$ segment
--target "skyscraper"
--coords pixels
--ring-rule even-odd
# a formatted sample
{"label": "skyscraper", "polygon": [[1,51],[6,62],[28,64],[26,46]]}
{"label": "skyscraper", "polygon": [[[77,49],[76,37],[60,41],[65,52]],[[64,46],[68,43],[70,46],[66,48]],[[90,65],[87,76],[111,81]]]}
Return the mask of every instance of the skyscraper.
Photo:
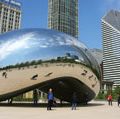
{"label": "skyscraper", "polygon": [[103,79],[106,80],[112,80],[114,81],[114,85],[120,85],[120,12],[118,11],[111,10],[111,11],[106,14],[102,19],[102,24],[103,40]]}
{"label": "skyscraper", "polygon": [[0,0],[0,34],[5,32],[13,30],[18,29],[20,28],[21,16],[21,3],[16,1],[17,0]]}
{"label": "skyscraper", "polygon": [[48,7],[49,5],[48,14],[49,12],[48,22],[48,26],[50,29],[54,29],[68,34],[74,37],[78,38],[78,0],[49,0]]}

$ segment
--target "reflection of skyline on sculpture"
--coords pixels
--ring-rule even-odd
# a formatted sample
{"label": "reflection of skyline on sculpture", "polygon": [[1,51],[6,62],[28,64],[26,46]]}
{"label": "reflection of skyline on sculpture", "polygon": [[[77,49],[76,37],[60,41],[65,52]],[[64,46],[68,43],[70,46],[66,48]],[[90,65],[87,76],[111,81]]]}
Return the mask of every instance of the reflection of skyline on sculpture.
{"label": "reflection of skyline on sculpture", "polygon": [[[73,91],[77,91],[77,95],[81,102],[85,102],[86,95],[88,98],[88,102],[92,99],[98,94],[99,88],[100,73],[99,66],[95,58],[91,54],[88,48],[83,44],[74,38],[63,33],[58,32],[53,30],[37,29],[23,29],[25,30],[20,30],[7,33],[0,36],[0,71],[1,75],[0,76],[1,80],[0,93],[1,95],[0,100],[5,100],[11,97],[18,96],[16,95],[21,94],[39,87],[42,91],[47,93],[49,87],[54,88],[55,96],[60,99],[62,95],[63,100],[70,102]],[[35,80],[31,80],[31,76],[32,77],[37,75],[39,77]],[[64,84],[64,86],[60,84],[61,80]],[[62,92],[66,91],[67,96],[68,97]],[[16,86],[13,86],[13,81]],[[3,80],[7,78],[9,80]]]}
{"label": "reflection of skyline on sculpture", "polygon": [[[50,50],[58,50],[57,45],[60,45],[61,46],[65,44],[65,45],[67,44],[68,45],[72,43],[70,42],[74,42],[71,44],[75,44],[73,43],[75,42],[70,39],[66,40],[63,34],[59,35],[59,38],[58,35],[53,34],[52,36],[49,36],[49,32],[47,32],[47,34],[44,33],[45,34],[46,38],[42,35],[42,33],[40,34],[38,34],[38,31],[34,31],[33,33],[31,29],[30,33],[24,34],[26,32],[21,30],[21,32],[16,32],[15,35],[11,33],[9,33],[5,35],[5,38],[3,34],[0,39],[1,39],[0,42],[1,46],[0,44],[0,59],[1,61],[7,57],[9,57],[14,50],[14,53],[18,55],[19,54],[21,53],[22,52],[25,56],[27,53],[28,48],[30,53],[31,51],[31,54],[33,50],[37,52],[35,53],[38,55],[37,53],[39,53],[40,56],[44,58],[44,53],[48,52],[49,53],[48,56],[49,58],[49,54],[50,54],[52,53],[48,50],[46,49],[49,47],[56,46]],[[10,35],[12,34],[13,37],[12,38],[10,37],[9,39],[9,35]],[[37,59],[38,57],[34,55],[33,57]],[[21,59],[19,56],[17,57],[24,61],[24,59]],[[62,40],[59,39],[62,37]],[[56,55],[57,55],[57,53],[53,54]],[[40,53],[38,52],[42,52],[43,53]],[[16,40],[17,37],[17,42]],[[44,50],[41,49],[43,48]],[[27,31],[29,31],[28,29]],[[42,31],[44,32],[44,30]],[[19,51],[21,50],[21,52]],[[14,56],[13,57],[14,59]]]}
{"label": "reflection of skyline on sculpture", "polygon": [[15,64],[29,61],[38,60],[47,61],[45,60],[57,59],[57,57],[64,57],[69,54],[72,58],[73,57],[77,59],[74,61],[80,62],[84,64],[90,66],[88,67],[93,67],[93,69],[97,69],[98,66],[96,61],[89,52],[89,50],[82,43],[78,41],[74,38],[63,33],[60,33],[53,30],[37,29],[27,29],[25,30],[21,30],[4,34],[0,36],[0,67],[4,67],[10,65],[15,65]]}

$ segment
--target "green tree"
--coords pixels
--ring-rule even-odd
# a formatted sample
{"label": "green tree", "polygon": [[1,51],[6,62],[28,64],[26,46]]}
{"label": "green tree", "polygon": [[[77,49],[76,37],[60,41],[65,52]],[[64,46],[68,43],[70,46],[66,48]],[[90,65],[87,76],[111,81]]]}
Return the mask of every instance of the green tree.
{"label": "green tree", "polygon": [[114,93],[119,94],[120,94],[120,86],[118,86],[114,89]]}

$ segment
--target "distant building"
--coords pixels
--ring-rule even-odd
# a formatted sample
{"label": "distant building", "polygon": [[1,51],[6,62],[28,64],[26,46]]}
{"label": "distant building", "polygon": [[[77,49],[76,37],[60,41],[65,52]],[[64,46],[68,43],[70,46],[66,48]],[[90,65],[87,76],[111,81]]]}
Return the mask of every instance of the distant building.
{"label": "distant building", "polygon": [[48,26],[50,29],[54,29],[68,34],[74,37],[78,38],[78,0],[49,0],[49,4],[48,2],[49,7],[48,11],[49,15],[48,22]]}
{"label": "distant building", "polygon": [[21,17],[21,3],[16,1],[17,0],[0,0],[0,34],[6,32],[11,31],[17,29],[21,28],[20,27]]}
{"label": "distant building", "polygon": [[103,45],[103,79],[106,80],[113,80],[114,82],[114,86],[120,86],[120,12],[118,11],[112,10],[106,14],[102,19],[102,29]]}
{"label": "distant building", "polygon": [[103,80],[102,83],[102,88],[101,89],[102,93],[111,93],[113,89],[113,87],[114,81],[112,80]]}
{"label": "distant building", "polygon": [[103,59],[103,51],[100,49],[90,49],[90,51],[94,57],[95,57],[99,64],[101,64]]}

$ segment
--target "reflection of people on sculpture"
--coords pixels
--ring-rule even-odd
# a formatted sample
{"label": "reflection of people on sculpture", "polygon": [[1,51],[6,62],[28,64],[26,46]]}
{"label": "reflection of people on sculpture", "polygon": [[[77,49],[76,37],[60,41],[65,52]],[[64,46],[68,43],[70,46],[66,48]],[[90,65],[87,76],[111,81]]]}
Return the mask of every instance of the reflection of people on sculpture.
{"label": "reflection of people on sculpture", "polygon": [[85,73],[87,73],[87,70],[84,70]]}
{"label": "reflection of people on sculpture", "polygon": [[81,73],[81,75],[85,76],[87,74],[85,73]]}
{"label": "reflection of people on sculpture", "polygon": [[53,72],[51,72],[47,74],[44,76],[47,77],[53,74]]}
{"label": "reflection of people on sculpture", "polygon": [[8,73],[4,72],[2,74],[3,77],[7,78],[7,74]]}
{"label": "reflection of people on sculpture", "polygon": [[36,88],[34,91],[33,89],[33,100],[34,104],[38,104],[38,92]]}
{"label": "reflection of people on sculpture", "polygon": [[48,97],[48,103],[47,110],[51,110],[51,108],[53,105],[54,98],[53,93],[51,88],[50,87],[48,94],[47,99]]}
{"label": "reflection of people on sculpture", "polygon": [[96,83],[92,85],[92,88],[93,86],[94,88],[97,83],[97,81],[94,82]]}
{"label": "reflection of people on sculpture", "polygon": [[88,77],[90,78],[88,79],[90,79],[94,76],[92,75]]}
{"label": "reflection of people on sculpture", "polygon": [[87,74],[87,70],[85,70],[83,71],[85,72],[80,74],[84,76]]}
{"label": "reflection of people on sculpture", "polygon": [[37,80],[38,74],[34,75],[33,75],[31,79],[32,80]]}

